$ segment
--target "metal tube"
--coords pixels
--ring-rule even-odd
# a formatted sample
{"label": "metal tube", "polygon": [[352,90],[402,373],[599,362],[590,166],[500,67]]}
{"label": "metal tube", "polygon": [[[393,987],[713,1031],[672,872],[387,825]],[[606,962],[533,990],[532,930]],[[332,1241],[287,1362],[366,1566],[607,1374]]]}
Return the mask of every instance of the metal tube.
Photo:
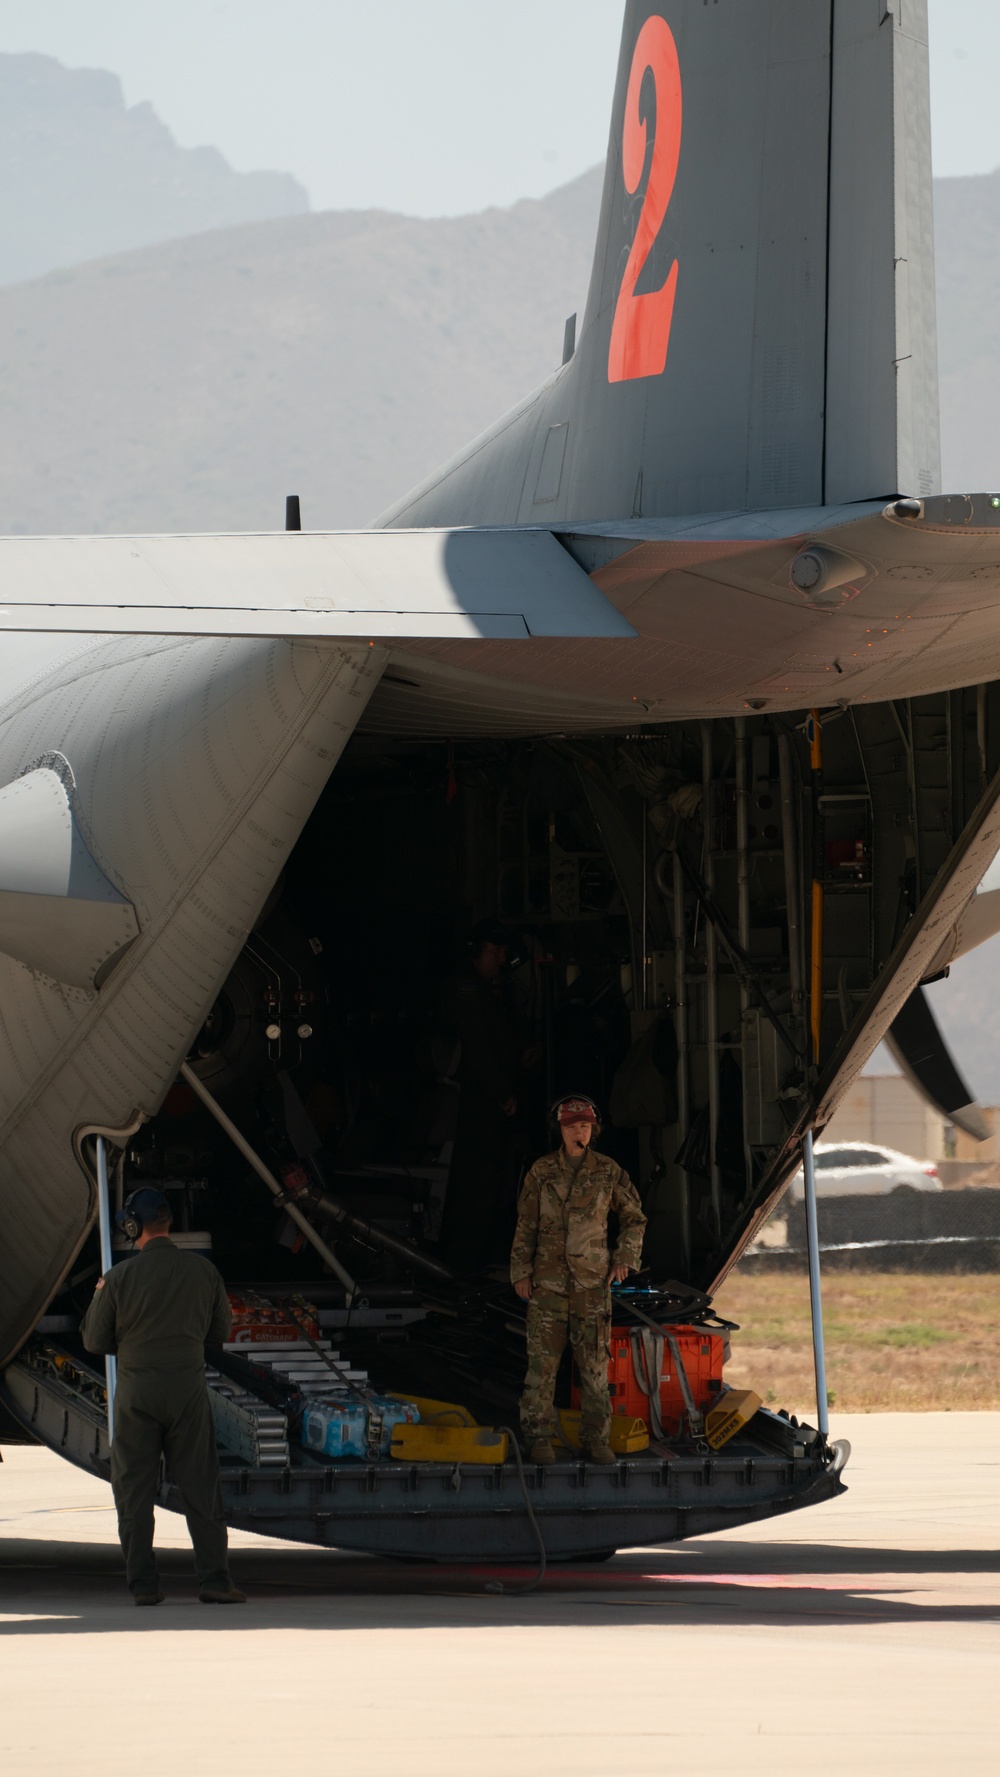
{"label": "metal tube", "polygon": [[[711,1193],[716,1232],[721,1232],[721,1177],[716,1157],[719,1117],[719,1059],[716,932],[711,921],[706,920],[705,931],[706,971],[705,979],[710,1141],[709,1157]],[[705,855],[705,879],[710,895],[714,896],[714,864],[712,856],[712,723],[704,720],[701,725],[702,743],[703,820]]]}
{"label": "metal tube", "polygon": [[[321,1186],[310,1199],[317,1214],[335,1222],[354,1232],[361,1238],[401,1258],[410,1265],[442,1281],[451,1282],[455,1281],[455,1273],[448,1267],[407,1242],[397,1238],[369,1221],[347,1210]],[[314,1169],[319,1179],[318,1169]]]}
{"label": "metal tube", "polygon": [[[746,736],[746,720],[740,716],[735,722],[736,826],[737,861],[737,904],[739,945],[745,957],[750,956],[751,938],[749,871],[749,801],[747,781]],[[740,974],[741,1037],[743,1046],[743,1065],[744,1081],[747,1076],[747,1061],[745,1049],[749,1033],[747,1015],[750,1005],[749,983],[744,972]],[[749,1189],[753,1175],[753,1163],[748,1131],[749,1093],[743,1092],[743,1142],[746,1185]]]}
{"label": "metal tube", "polygon": [[641,1009],[644,1013],[648,1008],[648,976],[649,954],[648,929],[648,807],[644,797],[642,803],[642,835],[641,856],[642,878],[641,909],[642,936],[641,947],[642,966],[641,975]]}
{"label": "metal tube", "polygon": [[[96,1163],[101,1271],[103,1276],[111,1273],[113,1262],[109,1181],[106,1140],[101,1134],[96,1139]],[[114,1401],[117,1379],[117,1361],[114,1355],[106,1355],[105,1361],[108,1437],[109,1444],[114,1440]]]}
{"label": "metal tube", "polygon": [[814,878],[811,890],[811,956],[810,979],[810,1023],[811,1049],[813,1060],[818,1064],[822,1031],[823,997],[824,893],[822,882]]}
{"label": "metal tube", "polygon": [[[689,1063],[687,1019],[686,941],[684,879],[679,853],[675,849],[672,860],[673,881],[674,969],[674,1009],[678,1062],[677,1073],[678,1131],[681,1147],[686,1140],[689,1132]],[[687,1171],[681,1167],[681,1222],[685,1264],[691,1266],[690,1183]]]}
{"label": "metal tube", "polygon": [[818,1068],[821,1050],[823,1007],[823,942],[824,891],[823,880],[825,864],[823,818],[820,806],[823,788],[822,729],[819,711],[813,708],[809,715],[807,729],[810,751],[810,770],[813,812],[813,854],[812,869],[810,995],[809,1007],[811,1048],[811,1060]]}
{"label": "metal tube", "polygon": [[[181,1063],[180,1075],[196,1094],[274,1196],[284,1196],[281,1185],[243,1136],[187,1062]],[[356,1283],[301,1210],[293,1202],[286,1202],[284,1206],[288,1214],[330,1268],[343,1284],[350,1300],[356,1293]]]}
{"label": "metal tube", "polygon": [[[736,743],[735,761],[736,785],[737,892],[738,896],[738,934],[740,945],[745,955],[749,955],[751,937],[749,875],[749,813],[746,762],[746,723],[744,718],[737,718],[735,723]],[[746,988],[741,984],[742,995],[746,1000]]]}
{"label": "metal tube", "polygon": [[816,1388],[818,1430],[825,1439],[829,1430],[828,1405],[822,1308],[818,1227],[812,1129],[806,1132],[803,1142],[803,1166],[813,1350]]}
{"label": "metal tube", "polygon": [[804,1052],[804,1011],[805,1007],[797,828],[792,760],[788,737],[783,734],[778,737],[779,774],[782,811],[782,835],[791,998],[792,1004],[792,1027],[797,1047]]}

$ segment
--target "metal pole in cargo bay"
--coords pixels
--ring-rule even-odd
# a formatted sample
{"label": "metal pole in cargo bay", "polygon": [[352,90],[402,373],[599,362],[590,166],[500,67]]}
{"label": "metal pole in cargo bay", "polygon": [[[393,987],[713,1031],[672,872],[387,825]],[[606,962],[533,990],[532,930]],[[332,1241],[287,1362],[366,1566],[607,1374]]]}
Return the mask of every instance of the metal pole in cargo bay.
{"label": "metal pole in cargo bay", "polygon": [[[100,1258],[102,1276],[111,1273],[113,1262],[109,1181],[106,1140],[99,1134],[96,1138],[96,1164],[99,1220]],[[108,1438],[109,1444],[114,1440],[114,1400],[117,1377],[117,1361],[114,1355],[106,1355],[105,1360]]]}
{"label": "metal pole in cargo bay", "polygon": [[[812,1067],[818,1072],[822,1030],[823,953],[823,874],[825,865],[821,800],[822,782],[822,731],[820,713],[814,708],[809,714],[806,730],[810,751],[813,836],[810,996],[809,1002]],[[814,1364],[816,1383],[818,1429],[825,1439],[828,1432],[828,1410],[815,1177],[813,1134],[810,1127],[803,1140],[803,1169]]]}
{"label": "metal pole in cargo bay", "polygon": [[822,806],[822,728],[819,710],[810,710],[806,730],[810,753],[810,777],[812,797],[812,859],[809,1014],[813,1064],[818,1067],[821,1047],[823,1004],[824,876],[825,865],[823,811]]}
{"label": "metal pole in cargo bay", "polygon": [[821,1286],[813,1143],[813,1134],[811,1129],[806,1132],[803,1142],[803,1166],[813,1348],[817,1401],[817,1423],[820,1432],[825,1438],[829,1430],[824,1338],[822,1315]]}
{"label": "metal pole in cargo bay", "polygon": [[[195,1093],[274,1196],[284,1198],[281,1185],[192,1069],[187,1062],[182,1062],[179,1073]],[[349,1304],[356,1294],[356,1283],[298,1206],[291,1202],[284,1202],[285,1210],[325,1262],[344,1285]]]}

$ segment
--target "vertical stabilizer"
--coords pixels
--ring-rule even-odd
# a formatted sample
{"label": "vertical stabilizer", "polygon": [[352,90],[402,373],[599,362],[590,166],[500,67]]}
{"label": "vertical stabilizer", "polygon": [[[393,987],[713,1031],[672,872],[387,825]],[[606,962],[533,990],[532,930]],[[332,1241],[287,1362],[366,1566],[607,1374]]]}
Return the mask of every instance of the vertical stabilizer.
{"label": "vertical stabilizer", "polygon": [[398,523],[581,522],[833,503],[937,490],[938,468],[926,0],[628,0],[591,288],[575,351],[552,381],[382,519]]}

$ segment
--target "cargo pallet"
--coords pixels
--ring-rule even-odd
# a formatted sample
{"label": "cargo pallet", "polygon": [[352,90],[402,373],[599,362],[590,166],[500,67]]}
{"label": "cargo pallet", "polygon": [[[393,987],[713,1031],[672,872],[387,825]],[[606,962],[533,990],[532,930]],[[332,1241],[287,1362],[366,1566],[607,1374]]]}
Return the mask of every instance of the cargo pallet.
{"label": "cargo pallet", "polygon": [[[846,1490],[840,1476],[849,1455],[847,1443],[804,1442],[797,1428],[784,1418],[761,1409],[749,1426],[719,1452],[703,1455],[680,1443],[665,1456],[643,1451],[606,1468],[573,1458],[546,1468],[525,1465],[525,1483],[550,1558],[586,1558],[625,1548],[696,1537],[812,1505]],[[222,1483],[227,1522],[233,1527],[289,1540],[400,1557],[477,1562],[535,1559],[536,1550],[514,1461],[494,1466],[354,1460],[320,1461],[297,1449],[287,1467],[252,1467],[223,1458]],[[31,1364],[30,1348],[4,1372],[0,1400],[27,1432],[88,1473],[109,1480],[109,1448],[103,1403]],[[157,1503],[181,1512],[179,1492],[165,1479]]]}

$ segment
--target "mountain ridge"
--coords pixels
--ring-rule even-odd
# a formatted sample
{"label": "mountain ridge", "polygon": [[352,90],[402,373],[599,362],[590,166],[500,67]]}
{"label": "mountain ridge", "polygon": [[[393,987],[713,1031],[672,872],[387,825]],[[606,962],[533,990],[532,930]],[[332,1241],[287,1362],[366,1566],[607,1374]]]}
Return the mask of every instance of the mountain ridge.
{"label": "mountain ridge", "polygon": [[104,70],[70,69],[51,57],[31,52],[0,55],[0,286],[113,254],[248,220],[307,211],[309,197],[296,179],[284,172],[236,172],[215,147],[181,148],[148,101],[127,108],[119,77]]}
{"label": "mountain ridge", "polygon": [[379,211],[319,212],[210,231],[101,259],[0,290],[0,532],[265,529],[280,521],[285,491],[300,491],[309,528],[360,526],[559,364],[565,317],[585,296],[601,173],[596,169],[546,198],[456,219],[420,219]]}

